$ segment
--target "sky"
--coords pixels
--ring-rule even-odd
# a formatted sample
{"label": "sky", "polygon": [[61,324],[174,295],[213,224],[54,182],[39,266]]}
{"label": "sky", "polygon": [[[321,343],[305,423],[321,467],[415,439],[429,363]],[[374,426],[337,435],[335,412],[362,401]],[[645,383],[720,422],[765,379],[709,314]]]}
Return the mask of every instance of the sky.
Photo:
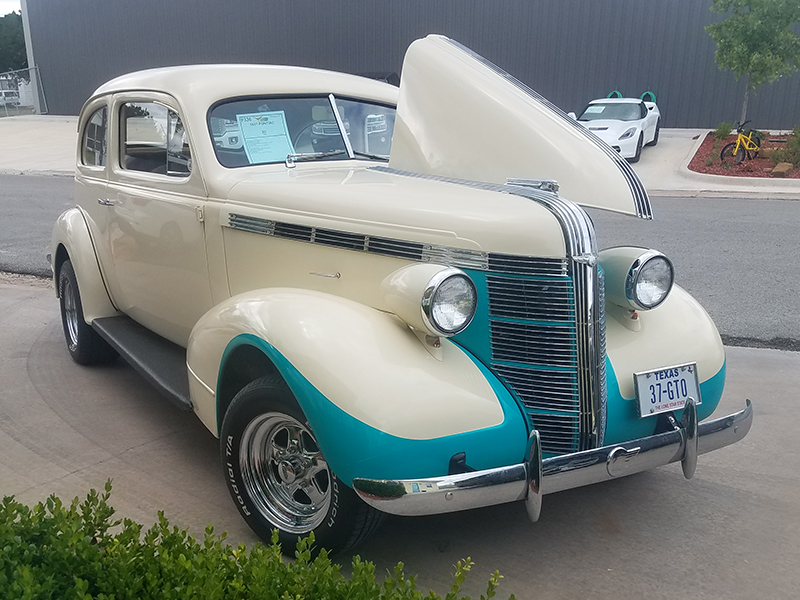
{"label": "sky", "polygon": [[20,0],[0,0],[0,16],[3,16],[11,12],[20,12]]}

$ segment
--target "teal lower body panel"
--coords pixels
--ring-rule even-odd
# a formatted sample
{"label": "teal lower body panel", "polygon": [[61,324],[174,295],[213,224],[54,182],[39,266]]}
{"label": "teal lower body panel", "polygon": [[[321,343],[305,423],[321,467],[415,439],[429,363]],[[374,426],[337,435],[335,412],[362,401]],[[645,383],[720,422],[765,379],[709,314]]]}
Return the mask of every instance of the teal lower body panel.
{"label": "teal lower body panel", "polygon": [[270,359],[284,378],[306,416],[327,462],[337,477],[349,486],[356,477],[375,479],[415,479],[447,475],[451,456],[464,451],[468,467],[480,470],[520,463],[524,460],[527,447],[528,430],[523,416],[515,400],[490,371],[473,358],[476,365],[491,384],[504,412],[504,422],[495,426],[450,436],[425,440],[417,440],[397,437],[374,428],[353,417],[331,402],[286,359],[277,349],[262,339],[246,333],[233,339],[225,350],[226,355],[244,343],[258,348]]}
{"label": "teal lower body panel", "polygon": [[[651,435],[654,433],[658,418],[654,416],[640,418],[636,398],[624,398],[620,392],[617,376],[608,358],[606,362],[607,382],[607,408],[606,431],[604,441],[605,445],[615,444]],[[697,406],[698,419],[702,420],[710,416],[718,406],[723,392],[726,374],[726,363],[723,364],[719,371],[711,378],[700,384],[701,404]],[[672,412],[675,419],[680,421],[683,410]]]}

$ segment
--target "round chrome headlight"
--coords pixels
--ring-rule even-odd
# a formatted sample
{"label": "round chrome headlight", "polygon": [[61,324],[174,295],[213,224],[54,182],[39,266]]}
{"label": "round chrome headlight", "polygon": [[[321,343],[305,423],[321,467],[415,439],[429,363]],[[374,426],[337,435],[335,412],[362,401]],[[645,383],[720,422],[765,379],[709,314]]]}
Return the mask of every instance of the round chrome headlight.
{"label": "round chrome headlight", "polygon": [[474,316],[477,305],[477,292],[473,282],[466,274],[459,270],[451,268],[440,271],[429,281],[423,294],[421,307],[423,319],[430,330],[444,336],[452,336],[464,330],[469,324]]}
{"label": "round chrome headlight", "polygon": [[652,309],[661,304],[668,296],[674,282],[674,271],[672,263],[661,253],[652,250],[643,254],[632,264],[626,279],[626,296],[631,305],[642,310]]}

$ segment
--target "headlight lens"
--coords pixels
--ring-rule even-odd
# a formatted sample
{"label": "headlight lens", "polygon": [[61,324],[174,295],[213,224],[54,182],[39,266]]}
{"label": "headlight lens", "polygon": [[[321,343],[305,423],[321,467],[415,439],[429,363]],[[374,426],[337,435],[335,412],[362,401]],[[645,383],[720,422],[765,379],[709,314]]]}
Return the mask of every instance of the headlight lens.
{"label": "headlight lens", "polygon": [[634,134],[636,130],[634,127],[631,127],[622,134],[618,139],[620,140],[624,140],[632,137]]}
{"label": "headlight lens", "polygon": [[474,284],[466,274],[457,269],[445,269],[430,280],[423,294],[422,303],[423,318],[431,330],[445,336],[454,335],[464,330],[469,324],[474,316],[477,304],[477,293]]}
{"label": "headlight lens", "polygon": [[663,255],[652,250],[638,259],[632,266],[628,274],[626,285],[626,295],[630,303],[637,308],[645,310],[654,308],[663,302],[668,296],[674,282],[674,270],[670,261]]}

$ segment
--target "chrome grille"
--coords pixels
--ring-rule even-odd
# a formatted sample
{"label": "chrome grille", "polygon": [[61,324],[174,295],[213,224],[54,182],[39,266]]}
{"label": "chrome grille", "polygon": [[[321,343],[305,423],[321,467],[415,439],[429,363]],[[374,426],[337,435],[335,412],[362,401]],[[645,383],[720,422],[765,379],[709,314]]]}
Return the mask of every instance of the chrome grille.
{"label": "chrome grille", "polygon": [[492,355],[497,360],[540,366],[557,366],[574,368],[576,364],[576,350],[575,333],[572,327],[555,327],[547,325],[538,325],[527,323],[513,323],[491,320],[490,322]]}
{"label": "chrome grille", "polygon": [[528,319],[542,321],[559,321],[567,322],[574,319],[574,310],[571,304],[571,299],[573,295],[572,282],[568,280],[549,281],[529,280],[518,278],[500,277],[489,275],[487,279],[489,297],[493,316]]}
{"label": "chrome grille", "polygon": [[535,276],[517,277],[488,274],[486,278],[489,301],[492,367],[495,372],[514,392],[522,403],[532,424],[540,433],[543,451],[552,454],[574,452],[579,449],[582,423],[579,393],[577,340],[574,285],[572,279],[557,269],[560,276],[543,277],[540,269]]}
{"label": "chrome grille", "polygon": [[542,451],[546,452],[560,454],[576,452],[578,449],[577,440],[580,435],[578,413],[572,414],[537,413],[531,412],[529,416],[532,426],[539,431],[542,442]]}
{"label": "chrome grille", "polygon": [[498,272],[512,274],[535,276],[558,277],[567,275],[567,261],[562,259],[538,258],[492,253],[489,256],[489,270],[493,272]]}
{"label": "chrome grille", "polygon": [[574,411],[577,405],[577,377],[575,371],[553,370],[538,370],[497,364],[495,368],[496,373],[515,391],[526,408],[562,411]]}

